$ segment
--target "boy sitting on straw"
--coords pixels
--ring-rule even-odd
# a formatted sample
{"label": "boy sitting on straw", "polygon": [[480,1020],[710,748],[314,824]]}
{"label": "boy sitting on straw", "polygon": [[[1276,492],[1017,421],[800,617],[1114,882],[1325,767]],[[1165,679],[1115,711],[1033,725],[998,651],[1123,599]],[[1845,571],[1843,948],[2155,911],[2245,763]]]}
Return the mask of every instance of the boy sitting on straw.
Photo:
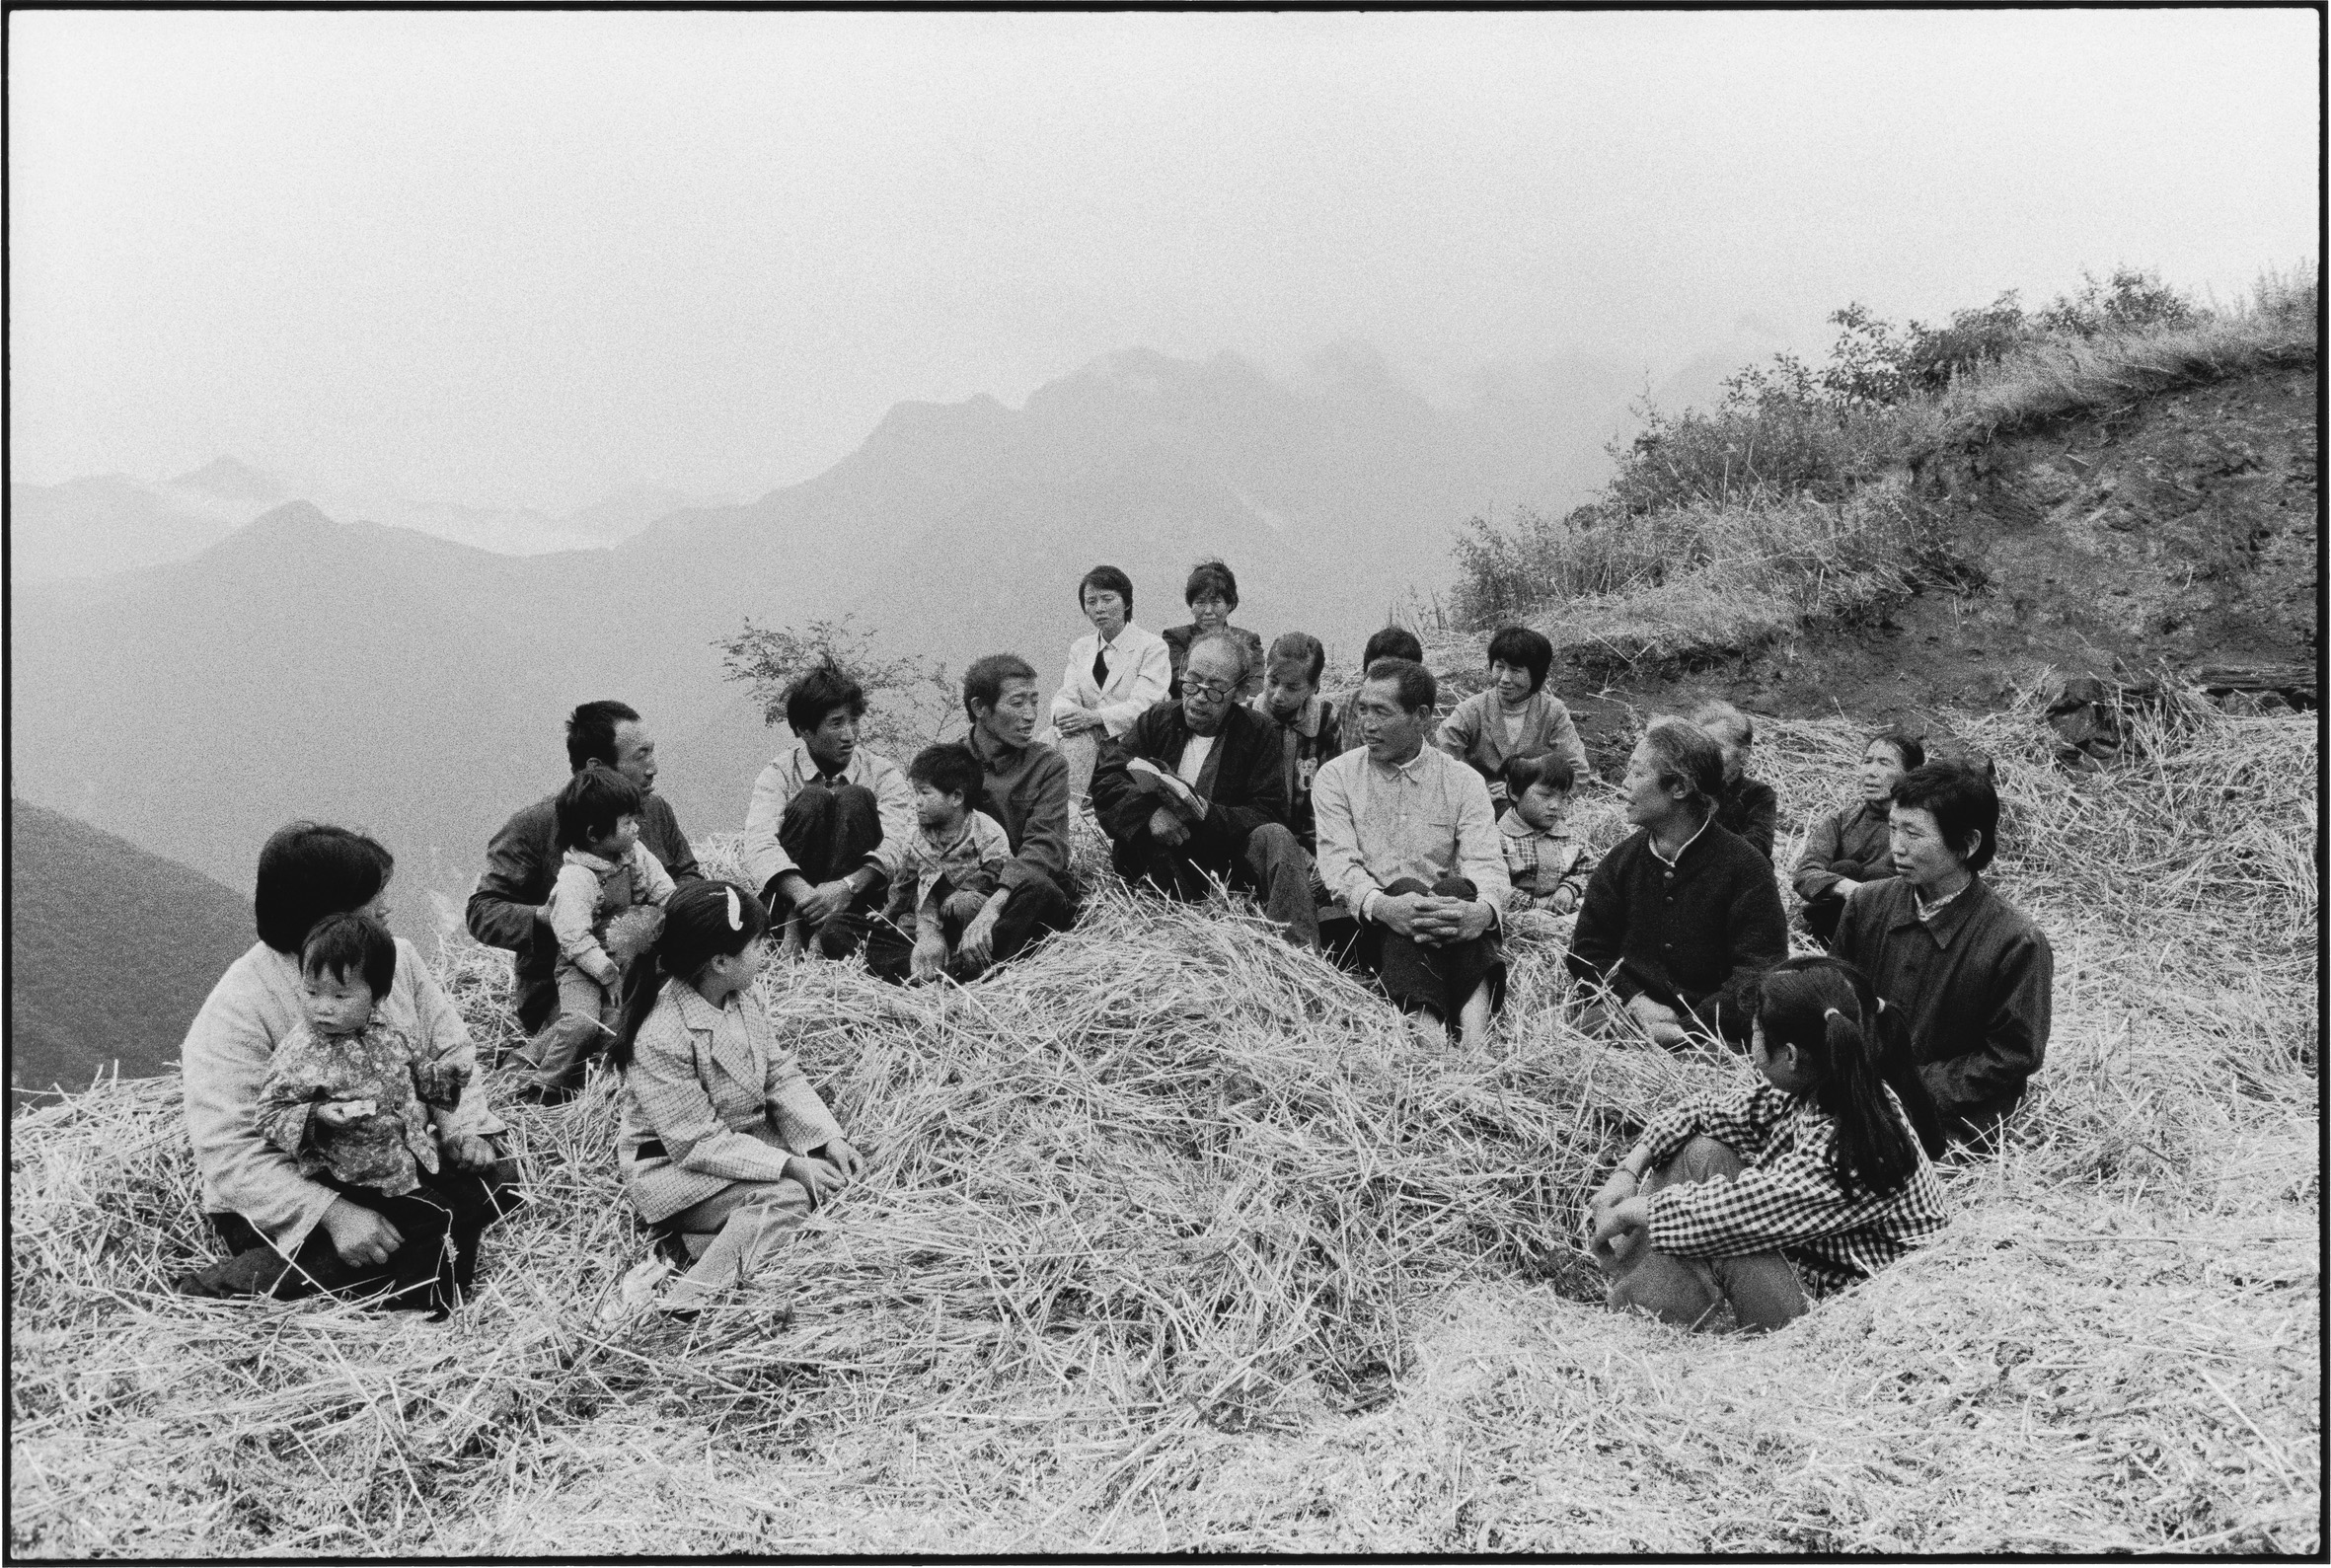
{"label": "boy sitting on straw", "polygon": [[[921,983],[947,974],[957,979],[973,979],[985,966],[960,953],[961,934],[999,896],[1002,869],[1013,857],[1006,829],[977,807],[983,771],[980,761],[960,744],[931,746],[916,756],[906,774],[915,794],[919,832],[907,843],[885,920],[894,931],[912,928],[915,934],[904,977]],[[868,944],[868,965],[892,980],[900,978],[895,962],[876,962],[889,956],[889,944]]]}

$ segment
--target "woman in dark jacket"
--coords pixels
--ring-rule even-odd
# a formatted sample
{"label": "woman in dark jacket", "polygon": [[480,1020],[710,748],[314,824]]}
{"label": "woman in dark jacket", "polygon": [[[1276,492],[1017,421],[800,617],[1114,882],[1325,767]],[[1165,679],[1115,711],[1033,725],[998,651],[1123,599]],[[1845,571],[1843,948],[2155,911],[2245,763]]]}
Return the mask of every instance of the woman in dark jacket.
{"label": "woman in dark jacket", "polygon": [[1804,929],[1825,947],[1832,943],[1846,899],[1857,886],[1894,875],[1889,840],[1889,805],[1895,781],[1925,761],[1921,739],[1899,730],[1890,730],[1869,740],[1859,766],[1860,800],[1815,821],[1793,874],[1793,886],[1802,903]]}

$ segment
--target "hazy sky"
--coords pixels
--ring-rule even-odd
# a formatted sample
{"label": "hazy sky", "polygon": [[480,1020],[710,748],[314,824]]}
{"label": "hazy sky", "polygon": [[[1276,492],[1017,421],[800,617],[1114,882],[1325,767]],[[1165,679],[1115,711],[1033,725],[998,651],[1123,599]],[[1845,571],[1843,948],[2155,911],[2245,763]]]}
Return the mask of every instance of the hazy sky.
{"label": "hazy sky", "polygon": [[849,451],[898,400],[1023,396],[1098,354],[1135,343],[1192,357],[1232,348],[1288,373],[1337,339],[1364,338],[1437,399],[1462,398],[1485,366],[1592,356],[1657,372],[1756,326],[1811,348],[1828,340],[1823,315],[1847,300],[1929,319],[2012,286],[2040,299],[2123,261],[2228,298],[2268,266],[2312,259],[2317,228],[2317,20],[2311,11],[1884,14],[1072,15],[15,13],[9,18],[12,426],[18,480],[116,471],[159,479],[226,451],[313,478],[481,504],[572,507],[633,479],[741,496],[809,476]]}

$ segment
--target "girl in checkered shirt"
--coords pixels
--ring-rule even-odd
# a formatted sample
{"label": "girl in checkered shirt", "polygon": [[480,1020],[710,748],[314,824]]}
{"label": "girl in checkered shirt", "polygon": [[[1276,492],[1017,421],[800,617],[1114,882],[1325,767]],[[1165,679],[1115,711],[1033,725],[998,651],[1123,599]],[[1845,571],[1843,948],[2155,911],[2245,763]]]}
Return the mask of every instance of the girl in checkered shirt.
{"label": "girl in checkered shirt", "polygon": [[1929,1156],[1943,1148],[1939,1126],[1909,1058],[1907,1043],[1860,971],[1836,958],[1788,959],[1761,979],[1753,996],[1755,1082],[1695,1096],[1655,1118],[1591,1206],[1592,1250],[1612,1282],[1607,1304],[1686,1326],[1702,1325],[1728,1303],[1743,1329],[1774,1328],[1805,1312],[1810,1302],[1850,1286],[1930,1238],[1947,1221]]}

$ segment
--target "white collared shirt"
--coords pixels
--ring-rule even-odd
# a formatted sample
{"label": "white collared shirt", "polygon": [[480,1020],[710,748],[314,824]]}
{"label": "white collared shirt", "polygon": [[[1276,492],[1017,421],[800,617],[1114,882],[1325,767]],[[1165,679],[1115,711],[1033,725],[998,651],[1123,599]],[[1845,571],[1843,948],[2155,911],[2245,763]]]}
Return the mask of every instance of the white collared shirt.
{"label": "white collared shirt", "polygon": [[1413,878],[1429,886],[1452,873],[1472,881],[1476,897],[1498,911],[1507,902],[1511,887],[1485,783],[1470,767],[1428,745],[1406,763],[1389,768],[1375,763],[1363,745],[1322,763],[1314,782],[1313,796],[1317,832],[1319,871],[1326,888],[1340,896],[1347,908],[1365,917],[1371,896],[1402,878]]}
{"label": "white collared shirt", "polygon": [[[1096,630],[1075,640],[1061,687],[1050,709],[1055,722],[1081,709],[1099,715],[1108,734],[1120,738],[1141,714],[1167,695],[1172,673],[1169,649],[1163,638],[1128,621],[1115,637],[1104,644]],[[1091,667],[1097,652],[1109,674],[1106,683],[1095,683]]]}

